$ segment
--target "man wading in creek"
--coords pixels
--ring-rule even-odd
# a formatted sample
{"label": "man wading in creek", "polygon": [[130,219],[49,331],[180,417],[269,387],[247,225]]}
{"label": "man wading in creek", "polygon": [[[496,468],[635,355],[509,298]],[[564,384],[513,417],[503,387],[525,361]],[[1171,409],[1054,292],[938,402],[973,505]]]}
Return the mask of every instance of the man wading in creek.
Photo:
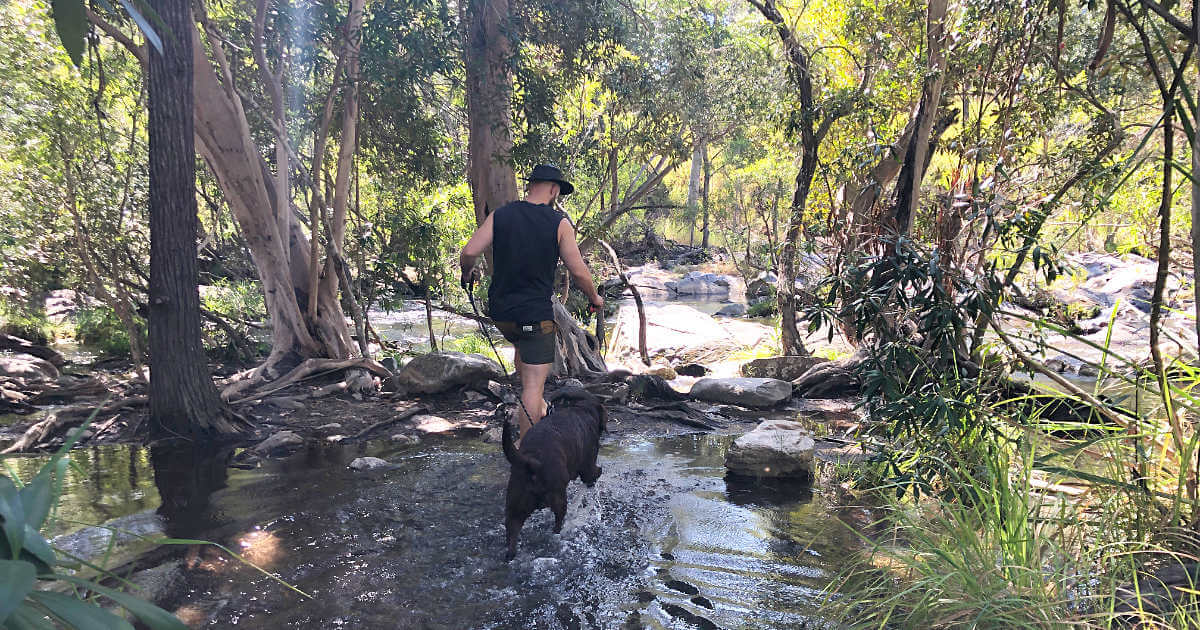
{"label": "man wading in creek", "polygon": [[580,253],[573,226],[565,215],[554,207],[555,199],[572,193],[573,187],[558,168],[543,164],[535,167],[528,178],[525,200],[510,203],[489,214],[464,247],[460,255],[462,285],[467,291],[480,276],[476,261],[490,245],[493,251],[493,270],[489,291],[489,315],[503,335],[515,348],[515,364],[520,377],[522,408],[517,411],[521,437],[548,412],[544,396],[545,382],[554,361],[556,335],[551,298],[559,257],[565,263],[575,285],[584,291],[594,309],[602,309],[604,301],[595,288],[590,271]]}

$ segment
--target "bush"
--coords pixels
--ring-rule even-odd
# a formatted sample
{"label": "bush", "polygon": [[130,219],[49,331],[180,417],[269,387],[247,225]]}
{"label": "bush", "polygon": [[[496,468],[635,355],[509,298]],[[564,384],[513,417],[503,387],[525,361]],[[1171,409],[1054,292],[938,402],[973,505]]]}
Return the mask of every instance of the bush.
{"label": "bush", "polygon": [[[106,355],[124,357],[130,356],[131,350],[129,333],[113,310],[106,306],[82,307],[76,315],[75,338],[79,343],[94,346]],[[138,323],[138,334],[144,336],[144,328]]]}
{"label": "bush", "polygon": [[[472,333],[459,338],[451,340],[444,345],[444,350],[461,352],[467,354],[478,354],[490,358],[507,367],[509,362],[501,359],[496,352],[493,351],[488,341],[481,335],[477,333]],[[492,340],[503,340],[498,336],[494,336]]]}
{"label": "bush", "polygon": [[757,317],[770,317],[778,314],[778,305],[776,300],[772,298],[763,298],[749,305],[747,313],[748,317],[756,318]]}
{"label": "bush", "polygon": [[12,335],[40,345],[47,345],[53,336],[52,329],[43,312],[20,308],[0,302],[0,334]]}
{"label": "bush", "polygon": [[214,284],[201,287],[201,306],[225,322],[229,327],[219,325],[202,317],[204,345],[209,351],[220,358],[237,359],[251,359],[270,350],[267,343],[254,341],[252,337],[255,330],[252,324],[266,319],[265,301],[257,282],[220,279]]}

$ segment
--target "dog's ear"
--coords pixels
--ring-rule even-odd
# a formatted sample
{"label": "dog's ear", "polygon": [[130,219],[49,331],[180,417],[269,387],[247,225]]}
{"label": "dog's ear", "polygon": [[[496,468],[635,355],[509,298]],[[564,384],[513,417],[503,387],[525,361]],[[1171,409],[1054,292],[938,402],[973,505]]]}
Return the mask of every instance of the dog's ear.
{"label": "dog's ear", "polygon": [[600,432],[604,433],[607,429],[607,411],[603,404],[597,400],[596,405],[598,412],[598,417]]}

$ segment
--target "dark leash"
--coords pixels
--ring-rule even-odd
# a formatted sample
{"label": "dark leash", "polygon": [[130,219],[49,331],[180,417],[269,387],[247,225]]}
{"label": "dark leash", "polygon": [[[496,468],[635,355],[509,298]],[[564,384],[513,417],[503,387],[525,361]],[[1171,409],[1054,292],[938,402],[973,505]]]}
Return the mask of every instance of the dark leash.
{"label": "dark leash", "polygon": [[473,288],[474,284],[472,281],[463,287],[468,296],[471,307],[476,317],[476,322],[482,335],[487,340],[506,376],[509,375],[501,357],[491,336],[483,322],[483,316],[477,304],[473,294]]}
{"label": "dark leash", "polygon": [[[476,317],[476,322],[481,333],[488,342],[506,377],[509,375],[506,367],[500,354],[497,349],[495,344],[483,321],[484,317],[478,307],[475,299],[473,293],[474,282],[468,282],[463,284],[463,289],[467,293],[471,307]],[[516,396],[519,406],[525,413],[532,424],[532,416],[524,405],[522,396]]]}

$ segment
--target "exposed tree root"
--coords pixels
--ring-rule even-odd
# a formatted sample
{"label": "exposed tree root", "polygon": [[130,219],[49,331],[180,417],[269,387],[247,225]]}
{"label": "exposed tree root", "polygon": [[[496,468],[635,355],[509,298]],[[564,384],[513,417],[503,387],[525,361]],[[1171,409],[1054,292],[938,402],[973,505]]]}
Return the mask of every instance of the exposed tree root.
{"label": "exposed tree root", "polygon": [[596,380],[607,374],[608,370],[600,351],[599,343],[595,336],[582,329],[561,303],[553,301],[553,310],[555,322],[558,329],[556,344],[557,348],[554,363],[554,373],[559,376],[568,376],[586,380]]}
{"label": "exposed tree root", "polygon": [[263,384],[251,394],[238,397],[256,384],[252,377],[239,380],[237,376],[233,377],[234,382],[226,387],[222,394],[223,398],[233,404],[238,404],[257,399],[282,390],[303,379],[318,373],[342,370],[351,370],[345,382],[347,387],[353,391],[368,391],[375,386],[367,371],[386,379],[392,374],[381,365],[373,360],[365,358],[353,359],[308,359],[283,376],[271,382]]}

